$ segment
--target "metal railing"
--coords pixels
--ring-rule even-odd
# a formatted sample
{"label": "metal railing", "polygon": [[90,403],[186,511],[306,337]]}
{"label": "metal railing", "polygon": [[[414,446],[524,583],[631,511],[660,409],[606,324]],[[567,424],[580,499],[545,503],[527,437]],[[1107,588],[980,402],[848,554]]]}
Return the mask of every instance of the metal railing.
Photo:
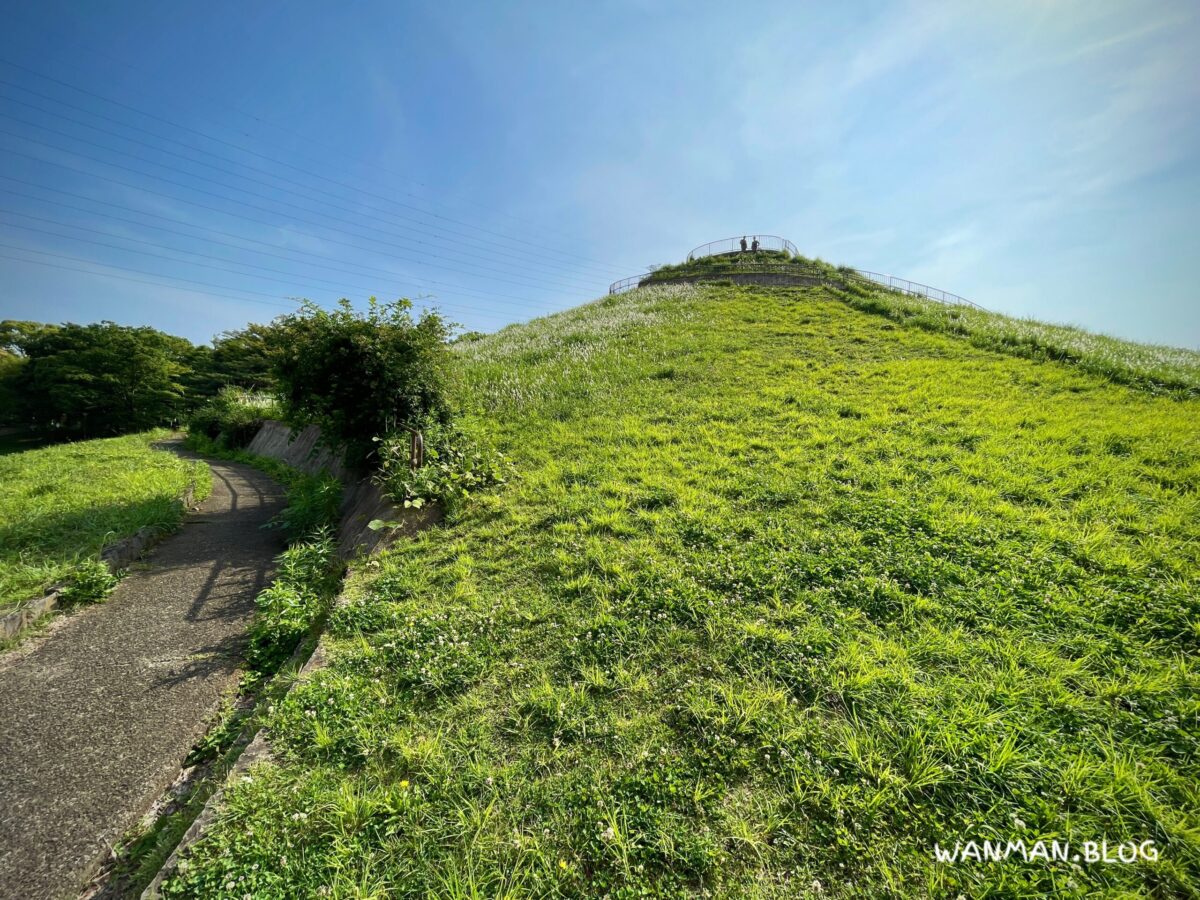
{"label": "metal railing", "polygon": [[854,273],[860,279],[914,296],[920,296],[946,304],[957,305],[967,305],[983,311],[983,308],[961,296],[936,288],[895,276],[863,270],[855,269]]}
{"label": "metal railing", "polygon": [[642,281],[648,281],[654,273],[645,273],[626,278],[612,283],[609,288],[608,294],[617,294],[643,286]]}
{"label": "metal railing", "polygon": [[[770,235],[746,235],[709,242],[694,249],[688,254],[687,260],[691,262],[702,257],[749,252],[754,240],[758,241],[758,250],[784,251],[792,255],[798,255],[798,251],[794,244],[786,239],[778,236]],[[744,249],[741,244],[743,240],[747,242]]]}
{"label": "metal railing", "polygon": [[836,280],[827,269],[799,264],[775,263],[744,263],[740,261],[732,261],[714,266],[709,266],[695,272],[657,270],[629,277],[612,283],[609,288],[609,294],[617,294],[640,287],[655,284],[669,284],[674,282],[712,279],[716,280],[733,275],[790,275],[832,283]]}
{"label": "metal railing", "polygon": [[[754,240],[758,242],[758,250],[785,252],[794,257],[799,256],[797,248],[787,239],[772,234],[721,239],[704,244],[692,250],[686,259],[689,263],[706,257],[725,256],[729,259],[705,265],[692,272],[681,271],[676,267],[667,267],[669,271],[655,270],[613,282],[609,288],[609,295],[617,294],[650,284],[716,279],[730,275],[794,275],[799,278],[816,279],[828,284],[844,284],[849,280],[863,281],[913,296],[922,297],[949,305],[966,305],[980,310],[984,308],[958,295],[893,275],[846,267],[836,269],[799,262],[770,262],[755,258],[749,248]],[[747,242],[747,249],[743,249],[742,241]]]}
{"label": "metal railing", "polygon": [[819,278],[823,283],[834,284],[850,280],[870,283],[913,296],[918,296],[949,305],[964,305],[986,311],[980,306],[958,295],[933,287],[891,275],[856,269],[831,271],[827,269],[793,264],[739,264],[732,261],[728,264],[716,266],[695,272],[670,272],[650,271],[611,283],[608,294],[618,294],[647,285],[721,278],[731,275],[776,275],[789,274],[807,278]]}

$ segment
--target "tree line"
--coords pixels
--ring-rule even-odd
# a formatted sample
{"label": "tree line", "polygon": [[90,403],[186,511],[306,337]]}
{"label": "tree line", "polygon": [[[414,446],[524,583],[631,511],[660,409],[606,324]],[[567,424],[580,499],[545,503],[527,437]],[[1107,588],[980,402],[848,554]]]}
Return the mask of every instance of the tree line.
{"label": "tree line", "polygon": [[330,310],[306,301],[296,312],[216,336],[211,345],[200,345],[149,327],[126,326],[107,321],[90,324],[54,324],[9,320],[0,322],[0,424],[24,426],[53,439],[82,439],[181,424],[207,410],[219,410],[222,391],[234,389],[271,395],[284,419],[294,426],[315,424],[355,462],[365,462],[381,439],[398,428],[450,421],[444,388],[450,327],[438,313],[427,311],[414,317],[408,300],[380,304],[372,297],[365,312],[357,312],[346,299]]}
{"label": "tree line", "polygon": [[0,322],[0,424],[28,427],[49,437],[72,439],[121,434],[180,421],[199,405],[228,385],[253,390],[272,390],[270,348],[277,326],[252,324],[243,329],[219,334],[210,345],[193,345],[189,340],[148,327],[123,326],[109,321],[83,325],[7,320]]}

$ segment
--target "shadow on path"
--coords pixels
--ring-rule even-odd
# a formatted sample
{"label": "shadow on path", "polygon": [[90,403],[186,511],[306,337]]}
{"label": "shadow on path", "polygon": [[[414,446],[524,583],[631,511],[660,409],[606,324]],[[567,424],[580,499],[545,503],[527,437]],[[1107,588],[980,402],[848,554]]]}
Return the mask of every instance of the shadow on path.
{"label": "shadow on path", "polygon": [[45,637],[0,658],[0,898],[55,898],[75,895],[115,841],[134,825],[172,780],[224,694],[234,684],[256,596],[272,577],[275,556],[284,548],[278,532],[261,527],[283,508],[283,490],[263,473],[240,464],[212,460],[213,493],[179,532],[166,539],[130,572],[107,601],[59,620]]}

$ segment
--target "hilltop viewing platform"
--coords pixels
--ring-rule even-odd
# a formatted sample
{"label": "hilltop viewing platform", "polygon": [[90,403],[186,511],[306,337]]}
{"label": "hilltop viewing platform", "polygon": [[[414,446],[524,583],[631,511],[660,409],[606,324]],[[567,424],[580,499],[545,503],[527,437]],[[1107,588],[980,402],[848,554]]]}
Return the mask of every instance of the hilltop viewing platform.
{"label": "hilltop viewing platform", "polygon": [[704,257],[737,255],[763,251],[773,251],[785,253],[792,257],[798,257],[799,253],[795,245],[785,238],[773,235],[744,236],[717,240],[698,246],[689,253],[686,261],[691,262]]}
{"label": "hilltop viewing platform", "polygon": [[650,271],[613,282],[607,293],[617,294],[654,284],[726,281],[736,284],[753,284],[783,286],[815,286],[823,284],[842,287],[848,282],[865,282],[912,296],[922,297],[942,303],[984,309],[961,296],[944,290],[897,276],[846,266],[834,266],[821,260],[803,257],[789,239],[773,235],[747,235],[708,242],[690,250],[685,263],[653,267]]}

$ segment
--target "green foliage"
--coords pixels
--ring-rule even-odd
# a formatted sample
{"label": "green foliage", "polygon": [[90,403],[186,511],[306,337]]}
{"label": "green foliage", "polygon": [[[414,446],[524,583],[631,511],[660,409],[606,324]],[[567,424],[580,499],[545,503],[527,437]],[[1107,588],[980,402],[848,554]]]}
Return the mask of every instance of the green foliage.
{"label": "green foliage", "polygon": [[396,425],[429,419],[445,420],[447,408],[443,390],[443,373],[448,327],[439,315],[427,311],[414,321],[407,299],[381,305],[372,297],[367,313],[357,314],[345,299],[331,312],[307,302],[300,312],[278,319],[279,339],[273,368],[286,421],[296,427],[317,424],[326,440],[345,450],[349,464],[364,465],[375,451],[374,439],[390,432]]}
{"label": "green foliage", "polygon": [[21,397],[18,384],[22,368],[25,362],[24,358],[7,350],[0,349],[0,427],[20,424],[22,420],[22,410]]}
{"label": "green foliage", "polygon": [[67,435],[90,436],[128,432],[167,424],[183,410],[184,402],[180,376],[186,371],[185,360],[192,349],[190,342],[152,329],[121,326],[108,322],[84,326],[70,324],[59,327],[23,327],[26,323],[1,323],[11,342],[26,357],[14,384],[22,399],[22,417],[42,430]]}
{"label": "green foliage", "polygon": [[[358,568],[327,630],[330,664],[276,707],[269,726],[277,758],[228,791],[226,811],[168,888],[168,896],[588,897],[1193,896],[1200,890],[1200,753],[1196,698],[1200,679],[1199,400],[1132,390],[1081,368],[985,350],[953,334],[908,327],[853,308],[824,289],[651,287],[455,346],[454,400],[486,418],[495,443],[521,474],[467,504],[448,526],[423,533]],[[931,847],[968,839],[1155,840],[1161,858],[1151,865],[937,864]]]}
{"label": "green foliage", "polygon": [[432,502],[440,502],[452,511],[456,510],[478,490],[505,482],[511,474],[511,467],[503,454],[490,445],[482,422],[477,419],[467,419],[451,424],[430,421],[421,428],[425,446],[425,464],[414,471],[410,467],[411,437],[407,432],[395,433],[379,442],[380,477],[394,501],[408,507],[421,507]]}
{"label": "green foliage", "polygon": [[225,387],[214,397],[195,410],[188,419],[188,429],[231,449],[239,449],[249,444],[265,420],[277,418],[281,412],[271,397],[234,387]]}
{"label": "green foliage", "polygon": [[837,295],[855,308],[884,316],[896,322],[936,332],[960,335],[976,346],[1037,360],[1065,362],[1120,383],[1157,392],[1172,392],[1191,397],[1200,396],[1200,352],[1179,348],[1135,343],[1067,326],[1013,318],[970,307],[950,306],[934,301],[857,283],[849,285]]}
{"label": "green foliage", "polygon": [[287,505],[271,524],[282,529],[290,541],[306,540],[332,526],[338,519],[342,493],[342,483],[331,475],[325,473],[315,476],[298,474],[287,481]]}
{"label": "green foliage", "polygon": [[36,595],[50,585],[67,580],[82,562],[95,559],[103,547],[148,526],[171,529],[181,521],[184,511],[179,498],[194,481],[198,497],[206,497],[211,485],[209,470],[203,463],[186,461],[171,453],[151,448],[154,441],[165,433],[149,433],[52,446],[0,456],[0,609]]}
{"label": "green foliage", "polygon": [[341,569],[332,535],[326,528],[314,532],[305,540],[292,544],[278,559],[278,567],[273,583],[256,598],[256,614],[251,630],[246,659],[252,670],[259,675],[273,673],[324,614],[339,585]]}
{"label": "green foliage", "polygon": [[118,585],[119,579],[104,562],[95,558],[88,558],[81,561],[70,574],[61,596],[67,603],[75,604],[96,602],[105,598]]}
{"label": "green foliage", "polygon": [[212,366],[224,386],[237,387],[252,393],[271,393],[276,387],[271,371],[273,356],[278,338],[276,326],[251,323],[243,329],[224,332],[213,339]]}
{"label": "green foliage", "polygon": [[7,320],[0,323],[0,424],[30,424],[58,436],[86,436],[116,433],[175,422],[224,388],[237,388],[250,393],[269,390],[274,386],[270,370],[275,327],[255,324],[217,336],[211,346],[193,346],[189,341],[148,328],[122,327],[110,322],[81,326]]}

